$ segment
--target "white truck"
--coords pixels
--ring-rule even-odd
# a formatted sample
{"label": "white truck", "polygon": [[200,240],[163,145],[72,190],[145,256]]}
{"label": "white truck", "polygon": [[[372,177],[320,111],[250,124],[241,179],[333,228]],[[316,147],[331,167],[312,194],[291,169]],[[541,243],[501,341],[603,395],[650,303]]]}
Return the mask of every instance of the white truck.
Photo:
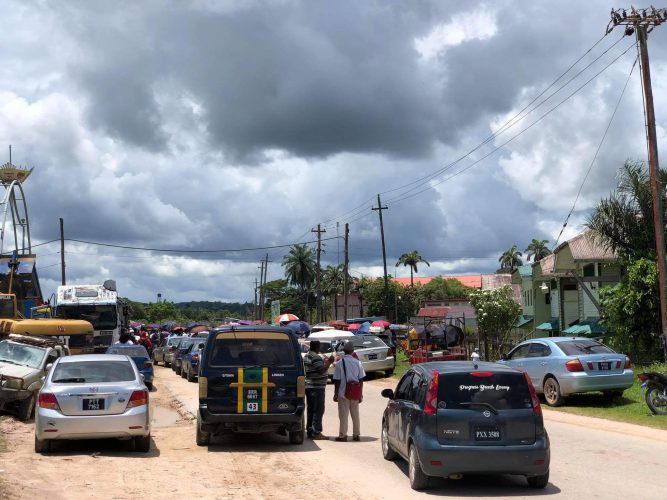
{"label": "white truck", "polygon": [[76,319],[89,321],[93,325],[94,331],[94,342],[95,352],[104,352],[107,347],[118,340],[122,329],[128,327],[128,305],[126,301],[118,297],[115,280],[107,280],[101,285],[67,285],[58,287],[55,308],[55,317],[65,319]]}

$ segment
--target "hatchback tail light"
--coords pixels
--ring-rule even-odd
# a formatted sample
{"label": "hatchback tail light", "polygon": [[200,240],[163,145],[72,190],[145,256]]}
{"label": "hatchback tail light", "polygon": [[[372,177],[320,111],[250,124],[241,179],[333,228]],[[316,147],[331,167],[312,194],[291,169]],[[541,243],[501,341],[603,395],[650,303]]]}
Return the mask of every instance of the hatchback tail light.
{"label": "hatchback tail light", "polygon": [[542,414],[541,404],[530,378],[526,372],[524,372],[524,376],[528,386],[532,404],[533,406],[533,411],[536,416],[541,416]]}
{"label": "hatchback tail light", "polygon": [[582,365],[580,360],[578,358],[569,361],[565,363],[565,366],[568,372],[579,372],[584,371],[584,369]]}
{"label": "hatchback tail light", "polygon": [[387,350],[386,357],[390,357],[393,356],[393,349],[389,347]]}
{"label": "hatchback tail light", "polygon": [[438,391],[439,383],[439,371],[434,371],[427,390],[425,406],[424,413],[433,415],[437,414]]}
{"label": "hatchback tail light", "polygon": [[646,382],[644,381],[648,380],[648,376],[644,373],[640,373],[639,372],[638,377],[642,382]]}
{"label": "hatchback tail light", "polygon": [[140,390],[133,392],[128,403],[127,408],[139,407],[148,404],[148,391]]}
{"label": "hatchback tail light", "polygon": [[470,375],[474,377],[481,377],[486,378],[493,377],[494,375],[494,373],[489,371],[478,371],[474,372],[471,372]]}
{"label": "hatchback tail light", "polygon": [[629,357],[627,356],[625,356],[625,362],[624,369],[631,369],[633,366],[631,361]]}
{"label": "hatchback tail light", "polygon": [[60,410],[57,400],[55,395],[51,393],[40,393],[38,399],[38,406],[41,408],[57,410]]}

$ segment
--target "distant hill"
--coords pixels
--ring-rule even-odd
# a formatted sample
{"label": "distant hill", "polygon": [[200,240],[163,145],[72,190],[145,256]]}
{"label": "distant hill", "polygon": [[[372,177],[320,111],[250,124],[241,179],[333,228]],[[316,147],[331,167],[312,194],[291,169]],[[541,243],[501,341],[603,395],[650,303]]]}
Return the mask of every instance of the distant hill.
{"label": "distant hill", "polygon": [[228,315],[234,316],[235,315],[241,316],[253,311],[253,303],[248,302],[244,303],[232,303],[217,301],[191,301],[189,302],[184,302],[174,303],[174,306],[179,310],[187,310],[198,309],[213,312],[224,312]]}

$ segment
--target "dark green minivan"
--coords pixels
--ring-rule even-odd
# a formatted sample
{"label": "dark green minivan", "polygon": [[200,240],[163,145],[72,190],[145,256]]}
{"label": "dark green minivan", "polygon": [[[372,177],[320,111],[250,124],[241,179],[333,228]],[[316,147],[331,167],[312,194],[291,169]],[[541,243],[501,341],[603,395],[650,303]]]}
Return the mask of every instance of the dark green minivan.
{"label": "dark green minivan", "polygon": [[297,338],[290,329],[276,327],[249,326],[221,328],[211,331],[201,356],[199,378],[199,406],[197,418],[196,443],[203,447],[210,443],[211,436],[232,433],[264,433],[275,432],[287,434],[291,443],[300,444],[304,442],[305,371]]}

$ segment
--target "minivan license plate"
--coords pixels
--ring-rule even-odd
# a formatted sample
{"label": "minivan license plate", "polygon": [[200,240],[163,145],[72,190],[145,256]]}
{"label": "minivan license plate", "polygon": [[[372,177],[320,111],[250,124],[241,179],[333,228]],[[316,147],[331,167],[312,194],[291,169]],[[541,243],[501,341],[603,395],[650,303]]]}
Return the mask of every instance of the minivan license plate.
{"label": "minivan license plate", "polygon": [[500,431],[498,427],[494,426],[481,426],[479,427],[475,427],[474,432],[476,441],[500,441]]}
{"label": "minivan license plate", "polygon": [[89,410],[93,411],[98,410],[104,410],[104,399],[83,399],[83,410]]}

